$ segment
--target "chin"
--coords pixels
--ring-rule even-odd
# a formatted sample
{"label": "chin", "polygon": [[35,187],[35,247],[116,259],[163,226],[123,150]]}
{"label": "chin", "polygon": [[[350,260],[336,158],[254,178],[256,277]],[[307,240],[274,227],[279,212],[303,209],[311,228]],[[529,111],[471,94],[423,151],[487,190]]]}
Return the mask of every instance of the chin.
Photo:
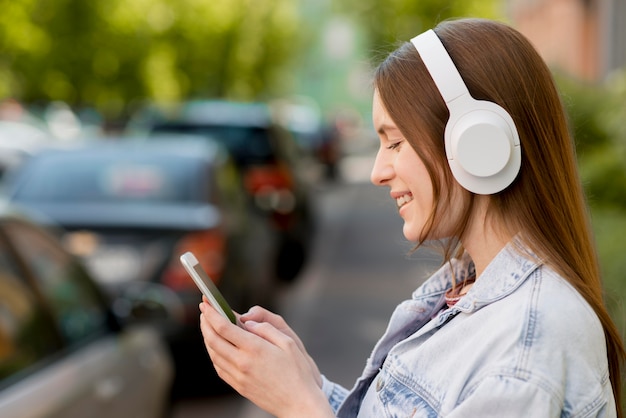
{"label": "chin", "polygon": [[418,231],[414,231],[414,228],[410,228],[405,224],[403,228],[403,234],[405,238],[406,239],[410,242],[416,243],[420,241],[420,235]]}

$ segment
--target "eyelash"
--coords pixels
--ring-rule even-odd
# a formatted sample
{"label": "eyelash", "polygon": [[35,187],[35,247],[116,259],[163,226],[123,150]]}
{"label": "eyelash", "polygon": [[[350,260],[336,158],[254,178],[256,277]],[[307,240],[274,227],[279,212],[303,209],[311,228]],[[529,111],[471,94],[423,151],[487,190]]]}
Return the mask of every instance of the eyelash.
{"label": "eyelash", "polygon": [[388,150],[394,150],[398,148],[402,142],[403,141],[399,141],[394,143],[393,143],[388,146],[387,147]]}

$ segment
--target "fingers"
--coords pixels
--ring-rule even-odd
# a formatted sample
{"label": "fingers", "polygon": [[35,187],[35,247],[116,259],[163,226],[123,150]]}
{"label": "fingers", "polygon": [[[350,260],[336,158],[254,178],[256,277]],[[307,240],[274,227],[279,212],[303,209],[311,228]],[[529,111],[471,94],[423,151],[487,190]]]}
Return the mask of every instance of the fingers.
{"label": "fingers", "polygon": [[244,322],[251,320],[260,323],[267,322],[273,324],[277,328],[283,328],[287,327],[287,325],[283,318],[279,315],[273,313],[266,309],[259,306],[254,306],[249,309],[249,311],[241,315],[241,321]]}
{"label": "fingers", "polygon": [[200,327],[205,347],[210,357],[216,371],[220,378],[233,387],[235,390],[240,391],[239,377],[242,367],[242,359],[240,350],[237,344],[241,344],[241,338],[240,334],[250,335],[250,333],[234,325],[211,307],[207,304],[201,304]]}
{"label": "fingers", "polygon": [[[243,329],[235,326],[222,316],[207,303],[200,303],[201,313],[200,326],[206,348],[214,362],[223,362],[235,365],[240,361],[238,350],[253,350],[264,341],[288,351],[300,348],[301,343],[290,335],[277,328],[270,322],[259,322],[252,320],[248,320],[242,323]],[[248,317],[252,316],[260,318],[270,319],[284,326],[290,331],[281,317],[257,306]]]}
{"label": "fingers", "polygon": [[303,344],[296,334],[287,327],[289,332],[287,332],[283,329],[278,329],[269,323],[258,323],[255,321],[249,320],[244,323],[244,328],[248,331],[279,347],[283,350],[293,353],[298,351],[302,354],[309,364],[310,369],[312,374],[315,378],[317,384],[320,388],[322,384],[321,374],[315,362],[308,354]]}
{"label": "fingers", "polygon": [[210,354],[217,352],[222,356],[228,355],[233,349],[242,344],[242,339],[244,339],[248,333],[238,326],[233,325],[228,319],[224,317],[209,305],[203,302],[200,306],[201,313],[200,318],[200,327],[205,345]]}
{"label": "fingers", "polygon": [[244,323],[245,329],[250,332],[262,338],[270,343],[279,347],[282,349],[291,351],[293,348],[297,348],[297,345],[293,339],[280,330],[276,329],[270,322],[257,323],[259,322],[249,320]]}
{"label": "fingers", "polygon": [[[203,294],[202,298],[202,302],[200,305],[200,309],[202,312],[202,305],[205,304],[209,306],[214,309],[209,300]],[[236,318],[237,325],[241,326],[241,322],[240,319],[241,315],[237,312],[233,310],[232,312],[233,312]]]}
{"label": "fingers", "polygon": [[[312,394],[315,396],[321,386],[321,377],[313,361],[299,345],[299,340],[294,339],[282,329],[276,328],[275,323],[290,331],[282,317],[259,307],[253,308],[242,316],[243,329],[235,326],[222,316],[207,303],[200,303],[201,312],[200,325],[207,351],[219,376],[239,393],[276,416],[279,411],[288,411],[290,407],[301,408],[301,399]],[[260,323],[250,318],[266,321]],[[293,393],[301,394],[294,398]],[[298,400],[296,404],[292,404],[294,399]]]}
{"label": "fingers", "polygon": [[295,340],[301,345],[300,341],[296,333],[292,330],[281,316],[271,312],[259,306],[253,306],[248,312],[243,314],[240,318],[242,323],[249,321],[253,321],[259,323],[269,323],[282,332]]}

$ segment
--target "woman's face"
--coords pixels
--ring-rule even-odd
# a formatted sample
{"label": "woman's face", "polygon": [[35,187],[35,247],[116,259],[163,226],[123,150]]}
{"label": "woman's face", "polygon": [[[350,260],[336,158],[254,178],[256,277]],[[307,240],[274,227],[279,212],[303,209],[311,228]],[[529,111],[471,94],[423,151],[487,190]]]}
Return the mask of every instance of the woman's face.
{"label": "woman's face", "polygon": [[427,238],[420,235],[433,209],[433,189],[429,173],[417,153],[404,137],[383,106],[377,91],[375,91],[373,99],[373,123],[379,137],[380,145],[371,175],[372,183],[379,186],[388,186],[390,190],[390,196],[396,202],[400,215],[404,221],[403,234],[409,241],[418,242]]}

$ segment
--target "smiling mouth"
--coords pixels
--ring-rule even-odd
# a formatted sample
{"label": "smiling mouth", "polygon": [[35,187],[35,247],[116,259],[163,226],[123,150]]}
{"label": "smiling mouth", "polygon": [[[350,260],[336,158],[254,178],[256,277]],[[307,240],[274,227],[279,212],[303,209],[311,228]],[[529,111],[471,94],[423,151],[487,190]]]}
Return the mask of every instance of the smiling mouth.
{"label": "smiling mouth", "polygon": [[413,200],[413,196],[411,194],[407,194],[396,198],[396,202],[398,209]]}

